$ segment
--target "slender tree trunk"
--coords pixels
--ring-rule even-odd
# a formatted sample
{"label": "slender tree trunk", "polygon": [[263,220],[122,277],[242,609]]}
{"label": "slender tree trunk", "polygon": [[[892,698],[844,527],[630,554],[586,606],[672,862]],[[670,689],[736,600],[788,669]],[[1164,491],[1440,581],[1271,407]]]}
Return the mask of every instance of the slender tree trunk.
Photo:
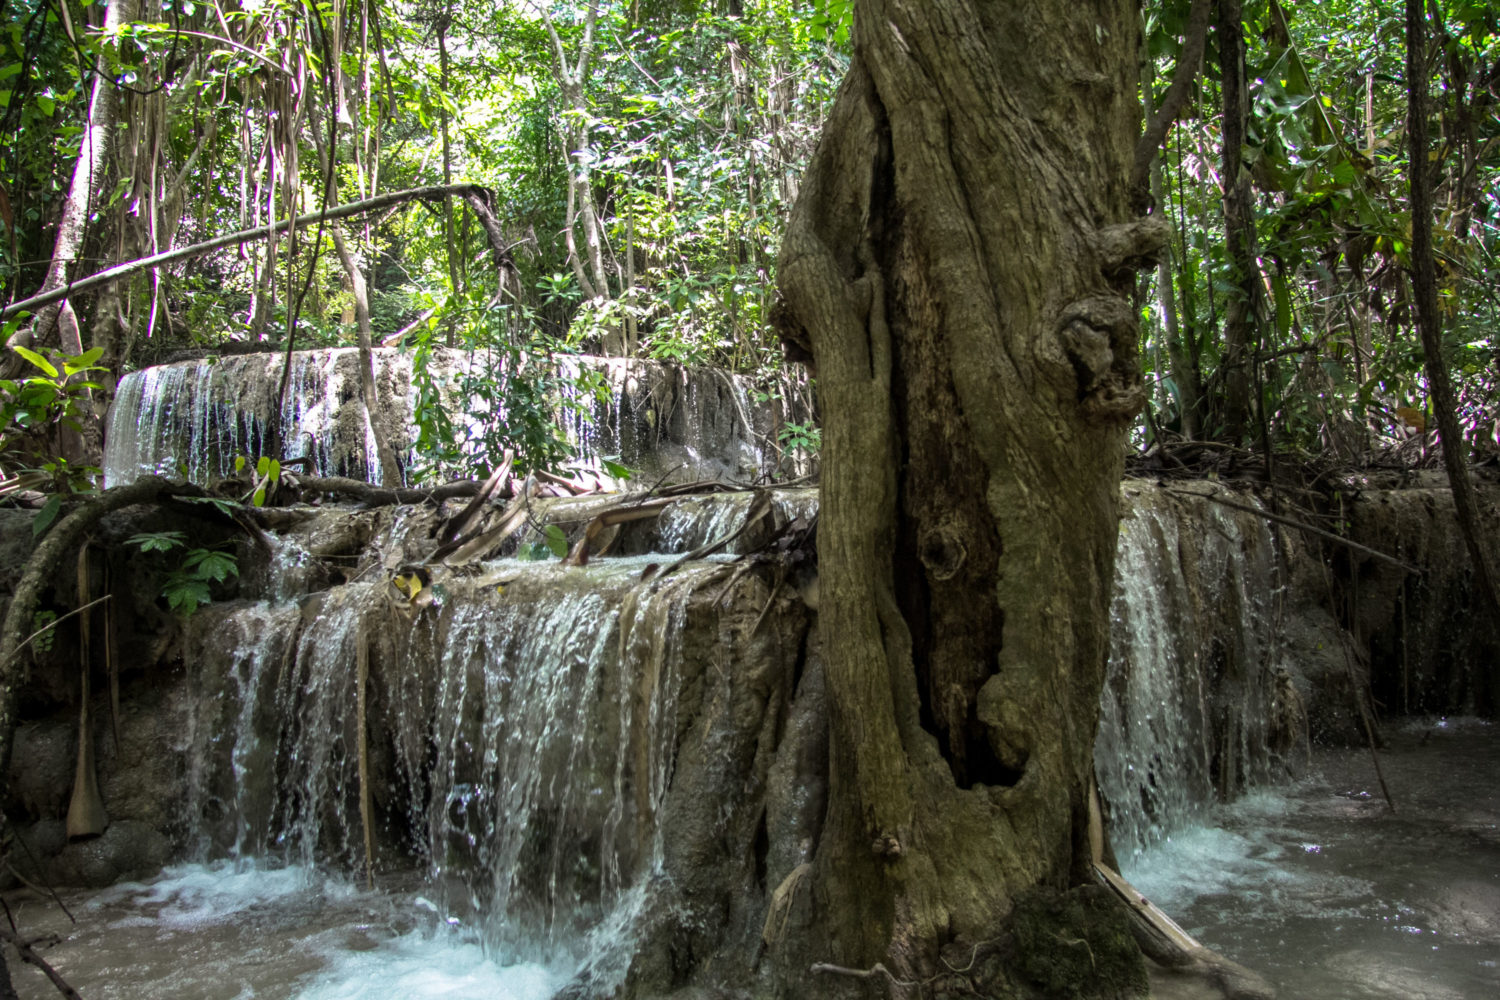
{"label": "slender tree trunk", "polygon": [[[340,222],[334,219],[329,223],[330,233],[350,284],[354,302],[360,364],[360,397],[365,419],[376,447],[377,480],[383,487],[401,486],[401,476],[386,421],[379,406],[373,359],[373,335],[367,286],[361,266],[349,249]],[[331,133],[329,142],[323,139],[321,116],[315,103],[309,102],[309,113],[319,164],[327,181],[327,199],[336,202],[338,198],[338,185]],[[339,109],[330,108],[330,121],[336,125]],[[451,185],[445,185],[444,206],[451,195]],[[342,89],[335,76],[334,95],[341,95]]]}
{"label": "slender tree trunk", "polygon": [[1428,386],[1439,429],[1444,463],[1453,496],[1456,516],[1467,547],[1483,603],[1487,605],[1493,635],[1500,627],[1500,603],[1488,539],[1481,527],[1476,494],[1468,473],[1467,447],[1457,415],[1455,396],[1443,354],[1432,238],[1432,197],[1427,152],[1427,111],[1429,78],[1425,56],[1426,36],[1423,0],[1405,0],[1410,194],[1412,221],[1412,281]]}
{"label": "slender tree trunk", "polygon": [[825,423],[819,545],[820,623],[833,725],[829,815],[814,860],[815,951],[846,970],[881,963],[902,980],[923,980],[938,970],[943,945],[992,939],[1019,900],[1040,887],[1060,890],[1088,879],[1087,792],[1104,666],[1126,425],[1143,402],[1132,297],[1135,267],[1150,266],[1168,234],[1164,221],[1132,218],[1128,180],[1140,110],[1136,99],[1137,7],[1127,0],[1091,4],[865,0],[856,5],[854,59],[807,174],[782,249],[779,330],[814,356]]}
{"label": "slender tree trunk", "polygon": [[351,285],[358,336],[361,399],[376,447],[377,481],[381,486],[393,488],[401,485],[401,474],[386,422],[379,404],[373,357],[373,335],[367,286],[361,267],[349,250],[340,223],[332,222],[330,230],[336,249]]}
{"label": "slender tree trunk", "polygon": [[1248,433],[1251,420],[1252,352],[1256,321],[1256,308],[1261,286],[1255,251],[1255,235],[1250,183],[1242,158],[1248,112],[1242,9],[1240,0],[1218,0],[1218,20],[1216,31],[1219,42],[1223,107],[1222,171],[1223,199],[1227,254],[1234,272],[1224,320],[1223,393],[1220,411],[1224,436],[1236,443]]}
{"label": "slender tree trunk", "polygon": [[[443,228],[450,287],[450,306],[444,318],[446,330],[445,342],[451,348],[456,344],[456,324],[460,290],[459,264],[453,229],[453,200],[450,195],[443,200]],[[446,34],[451,17],[450,12],[445,8],[441,14],[437,26],[437,37],[439,50],[440,88],[445,93],[449,85]],[[445,104],[440,113],[443,183],[449,186],[452,182],[452,170],[448,112]]]}
{"label": "slender tree trunk", "polygon": [[[119,92],[103,61],[96,65],[86,127],[82,134],[79,152],[59,223],[53,256],[39,294],[63,288],[68,282],[82,247],[91,205],[102,200],[106,160],[120,105]],[[67,299],[40,308],[31,327],[20,330],[9,339],[11,343],[45,343],[55,340],[66,354],[76,355],[84,353],[78,323]],[[103,30],[106,37],[114,37],[121,27],[134,18],[136,0],[118,0],[108,5]]]}

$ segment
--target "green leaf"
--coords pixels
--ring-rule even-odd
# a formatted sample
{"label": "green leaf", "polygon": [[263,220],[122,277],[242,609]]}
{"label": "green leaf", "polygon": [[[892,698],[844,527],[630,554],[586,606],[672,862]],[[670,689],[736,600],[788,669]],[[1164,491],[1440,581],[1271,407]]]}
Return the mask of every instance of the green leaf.
{"label": "green leaf", "polygon": [[51,524],[60,512],[62,499],[60,495],[53,495],[46,503],[33,521],[32,526],[33,538],[39,537]]}
{"label": "green leaf", "polygon": [[266,488],[263,486],[258,488],[253,492],[251,502],[254,507],[263,507],[266,495]]}
{"label": "green leaf", "polygon": [[256,472],[258,476],[264,477],[268,475],[270,467],[271,459],[266,456],[261,456],[257,462],[256,468]]}
{"label": "green leaf", "polygon": [[[221,552],[213,550],[198,550],[201,554],[192,567],[196,576],[201,579],[221,582],[238,575],[237,558],[231,553]],[[189,565],[185,560],[184,567]]]}
{"label": "green leaf", "polygon": [[560,527],[554,524],[548,524],[544,532],[546,539],[545,543],[552,553],[559,558],[567,557],[568,551],[568,545],[566,535]]}
{"label": "green leaf", "polygon": [[47,359],[36,352],[21,346],[12,346],[12,349],[51,377],[56,378],[60,374],[54,365]]}
{"label": "green leaf", "polygon": [[601,463],[605,471],[612,477],[618,480],[628,480],[633,477],[634,471],[627,466],[609,459],[601,459]]}
{"label": "green leaf", "polygon": [[544,561],[551,553],[548,544],[544,542],[534,542],[521,545],[515,558],[522,561]]}
{"label": "green leaf", "polygon": [[139,533],[126,540],[127,544],[137,546],[142,553],[156,552],[166,552],[186,542],[186,533],[179,531],[168,531],[155,533]]}
{"label": "green leaf", "polygon": [[89,369],[102,357],[105,349],[101,346],[97,346],[74,358],[64,360],[64,372],[69,375]]}
{"label": "green leaf", "polygon": [[191,615],[200,605],[210,603],[211,596],[207,582],[195,579],[176,579],[168,582],[163,589],[163,593],[172,609],[186,616]]}
{"label": "green leaf", "polygon": [[243,471],[247,463],[247,458],[243,455],[239,455],[235,457],[234,470],[237,474]]}
{"label": "green leaf", "polygon": [[235,510],[238,505],[232,501],[216,497],[181,497],[184,501],[209,505],[215,507],[218,511],[226,516],[233,516]]}
{"label": "green leaf", "polygon": [[281,471],[281,464],[278,460],[272,459],[269,463],[267,475],[271,483],[278,483]]}

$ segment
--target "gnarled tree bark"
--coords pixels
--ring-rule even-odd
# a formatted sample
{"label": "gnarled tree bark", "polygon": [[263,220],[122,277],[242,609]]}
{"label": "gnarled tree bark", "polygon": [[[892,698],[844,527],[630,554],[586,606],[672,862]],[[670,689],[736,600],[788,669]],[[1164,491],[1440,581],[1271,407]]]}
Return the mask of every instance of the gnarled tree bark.
{"label": "gnarled tree bark", "polygon": [[814,356],[825,423],[820,527],[820,624],[833,726],[829,816],[814,859],[815,952],[832,968],[889,970],[891,981],[912,984],[935,974],[945,944],[994,938],[1019,900],[1038,888],[1064,889],[1088,880],[1087,793],[1106,649],[1126,424],[1143,402],[1131,292],[1135,269],[1152,265],[1169,231],[1164,221],[1133,218],[1129,181],[1140,109],[1136,98],[1137,6],[1127,0],[1014,4],[976,0],[864,0],[856,6],[854,59],[793,213],[781,255],[780,333]]}

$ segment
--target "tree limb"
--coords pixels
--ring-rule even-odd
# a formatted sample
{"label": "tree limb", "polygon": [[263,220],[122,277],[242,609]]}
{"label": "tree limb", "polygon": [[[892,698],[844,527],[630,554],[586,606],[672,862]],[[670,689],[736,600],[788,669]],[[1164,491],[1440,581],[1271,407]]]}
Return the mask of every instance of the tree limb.
{"label": "tree limb", "polygon": [[374,486],[361,480],[339,477],[298,476],[294,484],[304,492],[313,492],[348,496],[371,505],[414,504],[476,495],[482,485],[472,480],[455,481],[432,488],[390,488]]}
{"label": "tree limb", "polygon": [[273,234],[323,221],[339,219],[376,211],[411,200],[438,200],[450,195],[486,197],[487,191],[480,185],[464,184],[436,185],[391,192],[263,226],[242,230],[189,246],[120,264],[50,291],[19,301],[0,309],[0,320],[7,319],[23,311],[29,311],[66,298],[72,294],[90,290],[143,270],[197,257],[215,250],[269,237]]}
{"label": "tree limb", "polygon": [[1136,146],[1130,180],[1132,196],[1143,202],[1149,197],[1149,171],[1170,127],[1182,111],[1202,64],[1212,4],[1211,0],[1193,0],[1189,13],[1184,41],[1171,82],[1160,106],[1150,117]]}
{"label": "tree limb", "polygon": [[61,995],[72,1000],[82,1000],[81,995],[48,963],[31,947],[31,943],[7,927],[0,926],[0,939],[11,943],[24,961],[40,969],[52,983]]}

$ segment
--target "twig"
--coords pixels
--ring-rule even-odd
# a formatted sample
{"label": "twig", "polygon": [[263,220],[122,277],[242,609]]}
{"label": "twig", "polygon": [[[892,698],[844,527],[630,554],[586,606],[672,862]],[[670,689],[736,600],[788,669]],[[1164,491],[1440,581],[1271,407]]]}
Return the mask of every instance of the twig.
{"label": "twig", "polygon": [[[70,923],[77,924],[76,918],[50,884],[39,886],[25,877],[7,859],[3,862],[6,870],[27,888],[41,896],[49,897],[68,918]],[[29,847],[22,838],[17,837],[13,842],[19,844],[36,865],[37,860]]]}
{"label": "twig", "polygon": [[9,928],[0,926],[0,939],[11,943],[24,961],[40,969],[62,995],[70,1000],[82,1000],[81,995],[48,963],[30,947],[32,943]]}
{"label": "twig", "polygon": [[106,594],[99,598],[64,614],[50,621],[41,628],[24,639],[17,647],[17,653],[32,641],[51,629],[56,627],[64,621],[103,602],[108,601],[112,595]]}
{"label": "twig", "polygon": [[1421,575],[1421,570],[1396,558],[1336,534],[1281,515],[1272,513],[1247,505],[1236,503],[1213,494],[1187,490],[1168,489],[1167,492],[1177,496],[1191,497],[1210,501],[1235,510],[1255,515],[1276,523],[1286,525],[1365,554],[1398,567],[1414,575]]}
{"label": "twig", "polygon": [[814,963],[810,968],[810,972],[814,974],[824,974],[839,975],[868,981],[883,976],[893,985],[902,988],[918,985],[916,981],[906,981],[897,979],[883,964],[877,963],[869,969],[856,969],[825,963]]}

